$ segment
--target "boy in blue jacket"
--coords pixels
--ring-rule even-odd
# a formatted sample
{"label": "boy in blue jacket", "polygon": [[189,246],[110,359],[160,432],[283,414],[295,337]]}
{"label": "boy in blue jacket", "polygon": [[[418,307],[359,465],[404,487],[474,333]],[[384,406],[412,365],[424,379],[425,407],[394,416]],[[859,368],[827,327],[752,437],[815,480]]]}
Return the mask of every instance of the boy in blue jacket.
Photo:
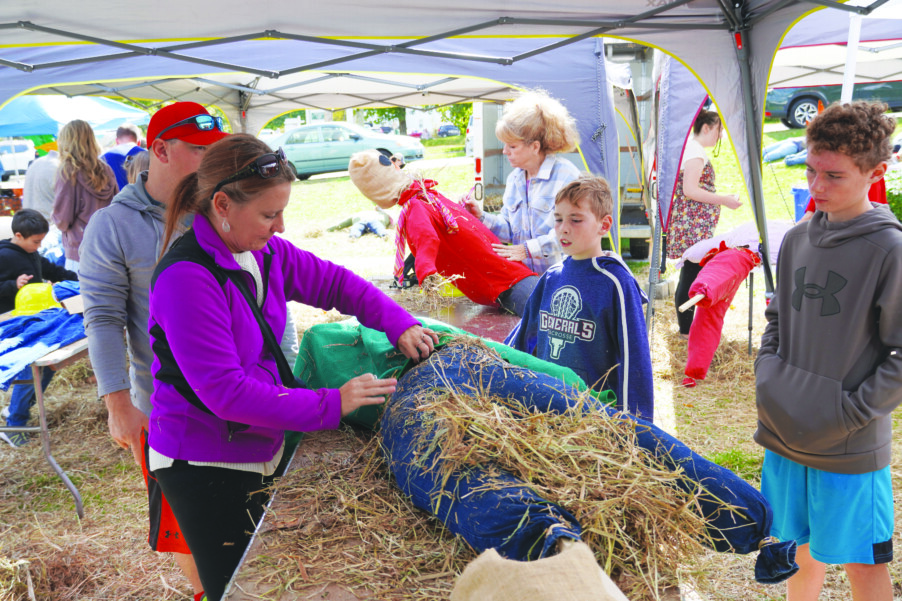
{"label": "boy in blue jacket", "polygon": [[601,241],[612,225],[613,199],[608,181],[598,176],[584,175],[560,189],[555,200],[555,233],[567,258],[546,271],[530,296],[520,322],[508,336],[505,343],[517,349],[573,369],[590,386],[598,390],[612,390],[617,396],[617,408],[653,422],[653,386],[650,354],[642,305],[648,300],[619,254],[602,250]]}

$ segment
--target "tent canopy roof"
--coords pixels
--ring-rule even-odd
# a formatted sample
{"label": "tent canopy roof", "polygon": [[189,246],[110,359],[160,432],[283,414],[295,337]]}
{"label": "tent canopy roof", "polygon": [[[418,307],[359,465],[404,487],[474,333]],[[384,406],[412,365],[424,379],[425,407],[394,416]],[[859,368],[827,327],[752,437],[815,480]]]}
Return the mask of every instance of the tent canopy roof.
{"label": "tent canopy roof", "polygon": [[0,136],[56,135],[61,127],[71,120],[80,119],[88,122],[97,133],[112,130],[127,122],[140,125],[148,123],[150,118],[147,112],[108,98],[77,97],[71,98],[55,95],[25,95],[13,99],[0,110]]}
{"label": "tent canopy roof", "polygon": [[[817,85],[841,85],[847,68],[847,44],[850,19],[834,10],[823,10],[807,16],[787,33],[775,57],[769,80],[770,87],[797,87]],[[892,0],[861,20],[860,41],[859,48],[855,55],[855,82],[862,83],[902,79],[902,1]]]}
{"label": "tent canopy roof", "polygon": [[[423,92],[433,96],[428,104],[444,104],[475,99],[499,100],[510,97],[510,90],[494,81],[477,86],[457,80],[453,61],[506,66],[525,60],[546,49],[594,35],[611,34],[650,43],[680,57],[696,43],[683,30],[703,31],[708,38],[718,37],[721,52],[732,59],[732,31],[751,24],[787,2],[779,0],[745,0],[738,18],[723,11],[717,0],[679,0],[668,4],[607,0],[566,0],[553,5],[536,1],[460,0],[452,10],[428,0],[399,0],[388,11],[384,5],[348,0],[304,6],[303,10],[269,12],[255,6],[223,8],[218,0],[179,1],[167,0],[130,6],[128,11],[111,10],[109,0],[83,0],[79,2],[10,0],[0,5],[0,28],[4,29],[0,64],[32,77],[14,77],[0,88],[0,103],[25,89],[71,94],[117,94],[139,98],[185,98],[185,94],[222,103],[239,96],[247,106],[248,98],[269,96],[270,113],[299,108],[347,108],[357,106],[422,106]],[[322,76],[310,71],[407,72],[420,74],[404,81],[393,75],[394,86],[364,88],[364,81]],[[777,11],[791,20],[806,8],[793,1]],[[425,72],[412,70],[431,58]],[[119,81],[116,85],[76,85]],[[483,45],[488,40],[512,42]]]}
{"label": "tent canopy roof", "polygon": [[[338,96],[284,88],[295,74],[330,70],[368,74],[409,73],[456,77],[466,75],[517,86],[512,74],[518,65],[527,73],[533,58],[594,36],[616,36],[654,46],[681,60],[706,86],[722,114],[740,158],[759,226],[766,243],[760,168],[761,115],[771,61],[787,29],[806,12],[824,5],[867,14],[888,0],[860,0],[861,8],[824,0],[584,0],[458,0],[452,7],[429,0],[398,0],[389,6],[358,0],[307,3],[287,11],[249,3],[223,3],[219,0],[159,0],[122,6],[109,0],[5,0],[0,6],[3,43],[0,50],[0,104],[18,94],[38,89],[62,91],[64,85],[131,81],[159,88],[164,79],[204,78],[228,74],[226,92],[216,92],[224,103],[228,97],[233,116],[242,117],[239,129],[254,132],[254,124],[243,121],[257,103],[272,102],[256,91],[299,106],[340,105]],[[546,87],[553,90],[556,83],[568,83],[564,58],[543,75]],[[391,103],[391,98],[361,98],[358,103]],[[603,81],[583,83],[601,89]],[[412,95],[397,92],[396,101]]]}

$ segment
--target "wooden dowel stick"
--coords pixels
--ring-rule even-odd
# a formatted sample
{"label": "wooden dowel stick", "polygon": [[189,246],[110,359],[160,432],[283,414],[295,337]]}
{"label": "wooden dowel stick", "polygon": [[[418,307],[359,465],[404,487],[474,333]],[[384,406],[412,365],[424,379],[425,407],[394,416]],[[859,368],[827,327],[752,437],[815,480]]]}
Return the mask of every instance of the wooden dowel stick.
{"label": "wooden dowel stick", "polygon": [[697,294],[686,302],[678,307],[679,312],[684,312],[695,305],[706,297],[704,294]]}

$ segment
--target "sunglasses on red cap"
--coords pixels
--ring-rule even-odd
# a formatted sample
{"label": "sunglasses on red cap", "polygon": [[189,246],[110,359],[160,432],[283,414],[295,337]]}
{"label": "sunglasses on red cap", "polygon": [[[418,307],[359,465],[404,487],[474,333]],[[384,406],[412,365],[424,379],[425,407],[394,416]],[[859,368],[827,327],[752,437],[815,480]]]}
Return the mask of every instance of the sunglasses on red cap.
{"label": "sunglasses on red cap", "polygon": [[256,175],[263,179],[268,179],[276,176],[281,172],[283,163],[287,161],[287,157],[281,147],[273,153],[268,153],[261,156],[231,176],[219,182],[214,188],[211,198],[223,187],[234,182]]}
{"label": "sunglasses on red cap", "polygon": [[156,138],[161,139],[164,133],[172,129],[185,125],[193,124],[199,131],[209,131],[216,129],[222,131],[224,123],[222,117],[216,117],[206,114],[199,114],[179,121],[165,128],[158,133]]}

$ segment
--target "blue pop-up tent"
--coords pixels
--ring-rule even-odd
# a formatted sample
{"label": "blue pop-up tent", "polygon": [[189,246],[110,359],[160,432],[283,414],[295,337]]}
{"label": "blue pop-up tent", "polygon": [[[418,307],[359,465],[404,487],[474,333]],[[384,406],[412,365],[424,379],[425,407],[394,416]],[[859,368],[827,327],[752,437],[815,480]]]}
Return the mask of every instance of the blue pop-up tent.
{"label": "blue pop-up tent", "polygon": [[[722,113],[738,155],[762,240],[767,245],[760,162],[762,113],[770,63],[787,30],[804,14],[824,5],[866,16],[889,0],[860,0],[861,7],[830,0],[737,0],[732,2],[701,0],[567,0],[560,2],[493,0],[460,0],[452,6],[428,0],[398,0],[390,6],[353,0],[305,4],[302,10],[263,10],[253,3],[223,3],[219,0],[167,0],[129,5],[128,11],[107,0],[62,1],[7,0],[0,4],[0,26],[5,36],[0,51],[0,103],[20,93],[66,88],[68,93],[163,99],[189,99],[222,107],[237,130],[254,132],[274,114],[298,108],[336,109],[437,104],[510,97],[511,75],[518,68],[541,78],[604,88],[607,84],[597,73],[573,76],[567,54],[548,61],[549,54],[599,36],[614,36],[659,48],[679,60],[702,81]],[[461,79],[475,78],[489,85],[468,90]],[[596,128],[588,139],[594,144],[606,129]]]}
{"label": "blue pop-up tent", "polygon": [[36,135],[56,135],[61,127],[71,120],[80,119],[89,123],[96,132],[112,130],[125,123],[140,125],[148,123],[150,117],[147,112],[108,98],[98,97],[76,97],[70,98],[58,95],[28,95],[16,97],[0,109],[0,136],[8,137]]}

